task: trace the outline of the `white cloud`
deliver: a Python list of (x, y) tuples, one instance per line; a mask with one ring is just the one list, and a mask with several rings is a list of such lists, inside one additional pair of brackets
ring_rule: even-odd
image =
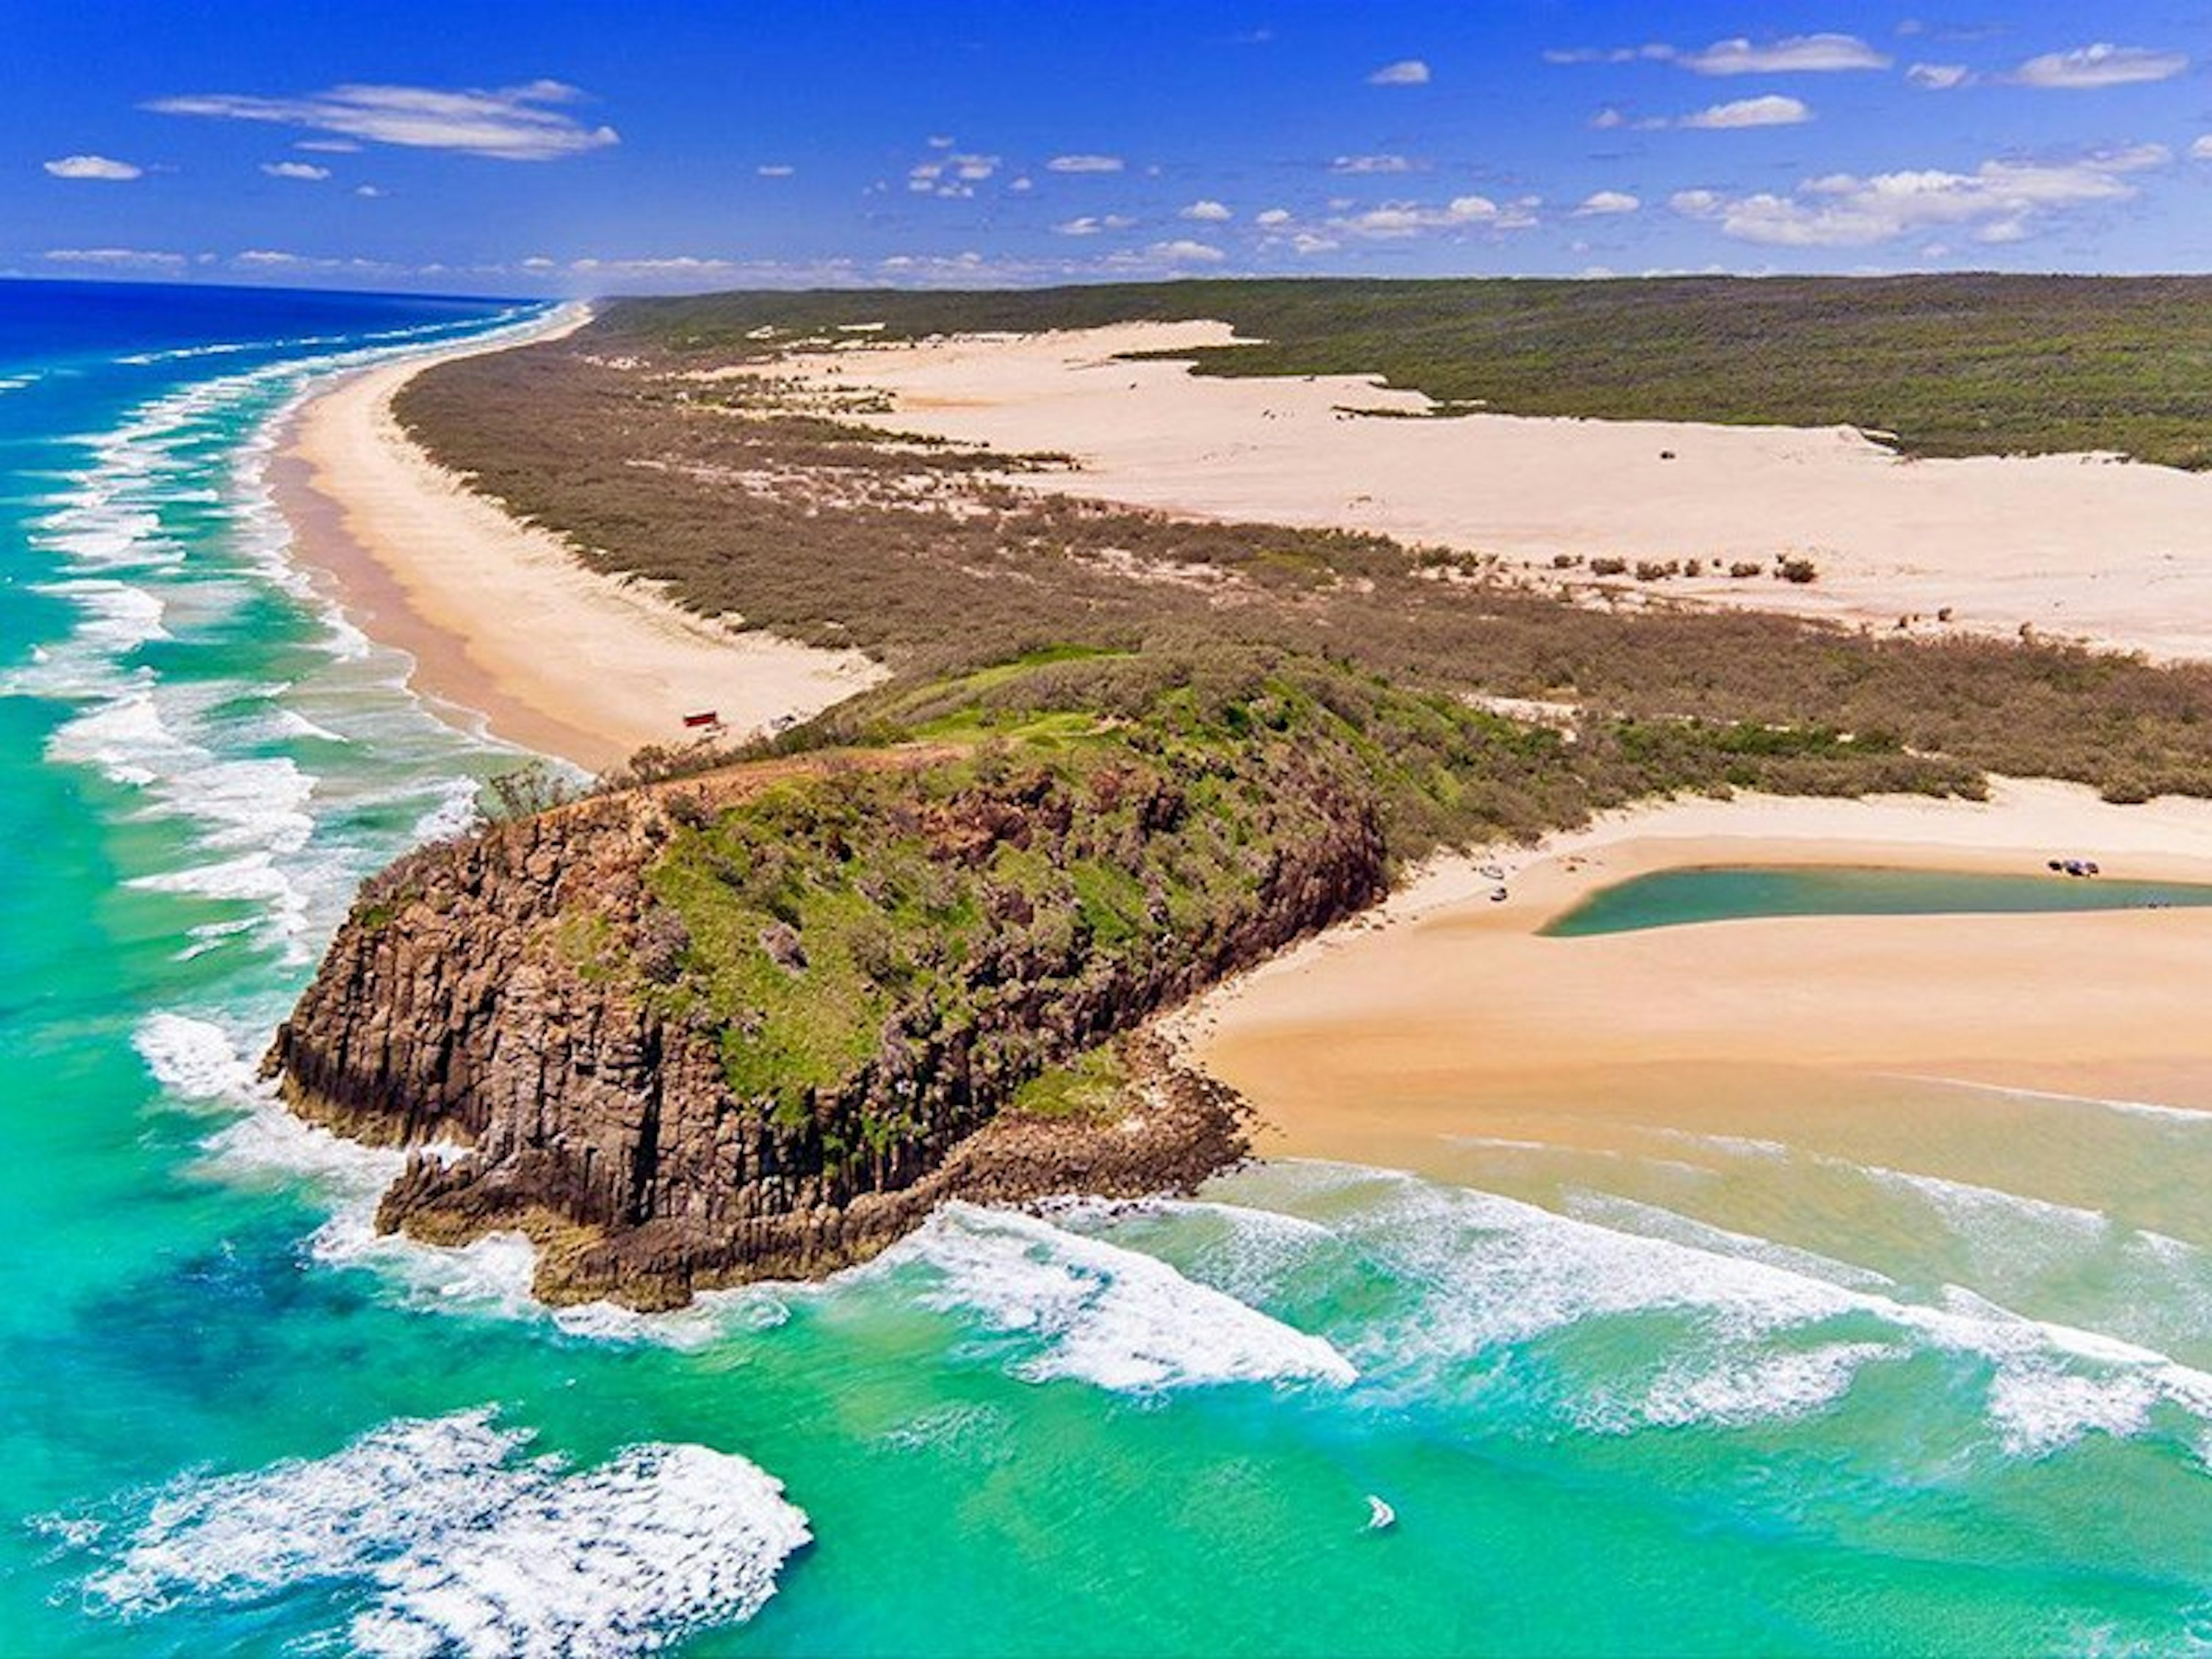
[(1414, 202), (1394, 202), (1331, 220), (1327, 228), (1340, 234), (1370, 240), (1401, 240), (1426, 232), (1481, 228), (1501, 230), (1525, 228), (1536, 222), (1534, 210), (1540, 204), (1538, 198), (1522, 197), (1504, 205), (1480, 194), (1458, 196), (1439, 207)]
[(1340, 155), (1334, 158), (1328, 168), (1329, 173), (1340, 175), (1399, 174), (1417, 171), (1418, 163), (1404, 155), (1390, 154)]
[(1013, 179), (1006, 187), (1010, 191), (1018, 193), (1027, 193), (1034, 189), (1033, 180), (1026, 174)]
[(1124, 216), (1109, 215), (1106, 216), (1083, 216), (1056, 224), (1053, 228), (1057, 234), (1079, 237), (1094, 235), (1103, 232), (1130, 228), (1136, 222), (1133, 219)]
[(1806, 180), (1789, 195), (1764, 192), (1734, 198), (1707, 190), (1683, 191), (1670, 198), (1669, 206), (1686, 217), (1714, 225), (1730, 238), (1764, 245), (1808, 247), (1863, 246), (1956, 229), (1990, 245), (2018, 240), (2043, 228), (2051, 217), (2070, 210), (2129, 200), (2138, 193), (2129, 176), (2166, 165), (2172, 157), (2163, 146), (2144, 145), (2062, 162), (1986, 161), (1971, 174), (1937, 170), (1905, 171), (1864, 176), (1841, 173)]
[(1188, 239), (1179, 239), (1153, 244), (1146, 251), (1152, 258), (1164, 263), (1180, 264), (1209, 264), (1221, 263), (1227, 257), (1222, 250), (1209, 244)]
[(2087, 89), (2167, 80), (2185, 71), (2190, 59), (2182, 53), (2099, 43), (2072, 50), (2045, 54), (2027, 61), (2009, 78), (2018, 84), (2045, 88)]
[(1976, 78), (1966, 65), (1915, 63), (1906, 70), (1905, 77), (1909, 83), (1923, 90), (1939, 91), (1954, 89), (1971, 83)]
[(189, 263), (184, 255), (173, 252), (115, 247), (64, 248), (46, 251), (41, 257), (51, 263), (79, 266), (172, 270), (182, 269)]
[(757, 167), (756, 171), (757, 176), (769, 179), (781, 179), (794, 176), (796, 168), (789, 164), (775, 163), (765, 163)]
[(1211, 199), (1199, 199), (1180, 210), (1179, 216), (1186, 220), (1202, 222), (1225, 222), (1234, 218), (1233, 211), (1221, 202)]
[(296, 141), (292, 147), (296, 149), (307, 152), (337, 154), (353, 154), (361, 152), (363, 146), (357, 142), (343, 139), (312, 139)]
[(910, 191), (948, 198), (966, 198), (974, 197), (975, 185), (993, 178), (1001, 165), (1000, 156), (957, 152), (932, 158), (908, 168), (908, 187)]
[(283, 161), (261, 164), (260, 170), (264, 174), (274, 178), (301, 181), (325, 181), (332, 176), (329, 168), (305, 162)]
[(1084, 174), (1117, 173), (1123, 171), (1125, 164), (1121, 157), (1097, 154), (1070, 154), (1054, 156), (1046, 164), (1047, 170), (1059, 173)]
[(299, 97), (266, 97), (228, 94), (194, 94), (155, 100), (145, 106), (158, 112), (271, 123), (335, 133), (345, 137), (396, 146), (438, 149), (513, 161), (546, 161), (617, 144), (619, 137), (611, 126), (586, 127), (559, 107), (583, 97), (576, 88), (548, 79), (497, 89), (446, 89), (389, 85), (349, 84)]
[(1601, 131), (1616, 129), (1626, 124), (1628, 118), (1624, 112), (1616, 107), (1609, 106), (1601, 107), (1591, 117), (1589, 124), (1591, 127)]
[(1263, 210), (1255, 216), (1255, 223), (1263, 228), (1273, 228), (1289, 224), (1293, 216), (1285, 209), (1277, 207)]
[(1714, 76), (1759, 73), (1811, 73), (1881, 70), (1891, 66), (1892, 58), (1855, 35), (1830, 32), (1756, 41), (1746, 37), (1722, 40), (1699, 50), (1685, 50), (1661, 42), (1611, 48), (1548, 49), (1541, 54), (1552, 64), (1618, 64), (1638, 62), (1670, 63), (1696, 73)]
[(950, 149), (955, 146), (957, 140), (952, 135), (930, 135), (926, 141), (927, 146), (932, 149)]
[(1841, 33), (1826, 33), (1758, 42), (1741, 37), (1719, 41), (1700, 51), (1672, 55), (1671, 60), (1686, 69), (1707, 76), (1729, 76), (1753, 73), (1823, 72), (1887, 69), (1893, 60), (1856, 37)]
[(1418, 86), (1430, 84), (1431, 73), (1427, 64), (1421, 59), (1409, 58), (1392, 62), (1376, 70), (1366, 77), (1367, 84), (1381, 87)]
[(143, 176), (143, 169), (132, 163), (101, 155), (87, 154), (69, 155), (43, 163), (45, 172), (56, 178), (72, 180), (125, 181), (136, 180)]
[(2212, 135), (2197, 138), (2191, 145), (2188, 154), (2192, 160), (2203, 161), (2212, 161)]
[(1680, 118), (1675, 125), (1686, 129), (1729, 130), (1802, 124), (1813, 118), (1809, 107), (1797, 98), (1778, 94), (1765, 95), (1719, 104)]
[(1303, 256), (1309, 256), (1337, 250), (1341, 245), (1337, 240), (1319, 234), (1301, 231), (1291, 237), (1291, 246), (1294, 252)]
[(356, 197), (368, 199), (381, 198), (387, 193), (380, 188), (371, 184), (363, 184), (355, 187), (352, 192)]
[(1611, 216), (1633, 213), (1642, 206), (1640, 199), (1632, 194), (1610, 190), (1602, 190), (1588, 196), (1573, 211), (1573, 217)]
[(1638, 61), (1670, 61), (1677, 56), (1676, 49), (1669, 45), (1654, 42), (1642, 46), (1607, 49), (1589, 48), (1547, 49), (1541, 55), (1546, 63), (1560, 65), (1604, 64), (1622, 64)]

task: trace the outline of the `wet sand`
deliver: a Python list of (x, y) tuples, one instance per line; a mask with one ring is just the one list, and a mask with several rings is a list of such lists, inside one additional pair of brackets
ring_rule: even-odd
[(1499, 853), (1508, 900), (1492, 903), (1481, 859), (1439, 864), (1373, 918), (1337, 930), (1213, 993), (1175, 1022), (1190, 1057), (1249, 1096), (1269, 1123), (1261, 1149), (1273, 1154), (1345, 1158), (1460, 1175), (1484, 1139), (1604, 1149), (1644, 1146), (1651, 1131), (1796, 1138), (1878, 1111), (1928, 1121), (1996, 1087), (2212, 1109), (2212, 1029), (2201, 1004), (2212, 955), (2212, 911), (2173, 909), (1957, 916), (1832, 916), (1752, 919), (1581, 937), (1546, 937), (1542, 926), (1595, 890), (1655, 870), (1715, 865), (1850, 865), (2037, 874), (2057, 854), (2097, 857), (2108, 877), (2212, 880), (2212, 803), (2169, 801), (2114, 808), (2069, 785), (2001, 782), (1988, 805), (1918, 800), (1684, 802), (1631, 811), (1533, 852)]

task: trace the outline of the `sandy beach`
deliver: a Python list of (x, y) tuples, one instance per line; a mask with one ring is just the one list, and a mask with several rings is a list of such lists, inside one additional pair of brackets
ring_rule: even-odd
[[(1594, 890), (1657, 869), (1715, 865), (1858, 865), (2036, 874), (2051, 854), (2091, 848), (2108, 877), (2212, 880), (2212, 803), (2171, 800), (2116, 808), (2070, 785), (1999, 781), (1988, 804), (1918, 799), (1684, 801), (1632, 809), (1541, 847), (1435, 864), (1374, 917), (1338, 930), (1207, 996), (1176, 1022), (1191, 1057), (1252, 1097), (1270, 1124), (1263, 1150), (1456, 1171), (1485, 1139), (1604, 1147), (1655, 1128), (1803, 1139), (1824, 1113), (1862, 1120), (1873, 1111), (1929, 1127), (1975, 1092), (2021, 1089), (2212, 1109), (2212, 1026), (2201, 1018), (2203, 969), (2212, 958), (2212, 911), (2173, 909), (2000, 915), (1757, 919), (1583, 937), (1545, 937), (1543, 925)], [(1495, 904), (1479, 866), (1496, 860), (1510, 896)]]
[(1013, 477), (1012, 483), (1202, 516), (1351, 527), (1507, 558), (1550, 577), (1554, 556), (1771, 562), (1782, 554), (1813, 558), (1820, 574), (1811, 586), (1712, 575), (1622, 589), (1893, 627), (1903, 616), (1929, 633), (1946, 608), (1956, 627), (2011, 635), (2025, 623), (2045, 633), (2174, 657), (2212, 655), (2212, 477), (2088, 456), (1904, 461), (1856, 431), (1474, 416), (1437, 420), (1377, 417), (1421, 413), (1428, 400), (1352, 378), (1200, 378), (1174, 361), (1121, 362), (1116, 355), (1230, 343), (1225, 325), (1134, 324), (1077, 332), (955, 338), (908, 346), (857, 346), (797, 360), (824, 386), (881, 387), (896, 398), (892, 424), (920, 433), (1023, 451), (1073, 452), (1081, 475)]
[[(560, 537), (520, 522), (435, 464), (406, 436), (392, 413), (392, 399), (410, 378), (438, 362), (514, 344), (514, 337), (412, 357), (348, 377), (302, 405), (284, 437), (270, 477), (277, 501), (292, 525), (298, 557), (329, 580), (351, 619), (373, 638), (412, 658), (411, 686), (461, 724), (482, 723), (495, 737), (597, 772), (618, 765), (642, 745), (686, 742), (685, 714), (714, 710), (730, 735), (750, 733), (781, 717), (809, 715), (873, 683), (882, 671), (860, 653), (825, 651), (718, 624), (684, 611), (641, 583), (617, 580), (587, 569)], [(548, 323), (549, 335), (578, 327), (587, 314), (578, 307)]]

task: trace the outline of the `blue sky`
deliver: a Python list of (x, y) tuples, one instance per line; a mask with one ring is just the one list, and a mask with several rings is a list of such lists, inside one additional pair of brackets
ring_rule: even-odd
[(2212, 270), (2212, 9), (2167, 0), (2099, 4), (1613, 4), (1536, 0), (1182, 4), (818, 0), (503, 3), (500, 1), (10, 0), (10, 96), (0, 108), (0, 271), (531, 295), (859, 283), (992, 284), (1245, 273), (1443, 275), (1987, 269), (2129, 271)]

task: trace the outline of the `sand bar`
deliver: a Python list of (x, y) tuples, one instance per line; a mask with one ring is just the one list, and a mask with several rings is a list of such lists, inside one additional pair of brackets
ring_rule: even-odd
[[(434, 362), (513, 344), (506, 340), (413, 356), (347, 377), (302, 405), (282, 442), (270, 478), (301, 562), (329, 580), (349, 616), (370, 636), (412, 657), (411, 686), (461, 724), (482, 722), (494, 736), (595, 771), (616, 766), (644, 744), (685, 742), (684, 714), (713, 709), (733, 735), (754, 731), (781, 717), (811, 714), (874, 683), (882, 671), (860, 653), (825, 651), (714, 623), (681, 609), (642, 583), (620, 581), (586, 568), (561, 537), (518, 521), (428, 458), (402, 430), (391, 410), (393, 396), (410, 378)], [(550, 322), (546, 333), (566, 331), (585, 320), (580, 307)]]
[(2049, 635), (2091, 640), (2163, 656), (2212, 656), (2212, 477), (2084, 456), (1904, 461), (1850, 428), (1813, 429), (1475, 415), (1442, 420), (1381, 419), (1347, 410), (1418, 414), (1428, 400), (1352, 377), (1202, 379), (1175, 362), (1122, 362), (1115, 354), (1228, 343), (1236, 337), (1224, 324), (1142, 324), (1044, 335), (984, 337), (814, 354), (794, 361), (827, 386), (877, 386), (896, 396), (896, 414), (869, 422), (1013, 450), (1071, 452), (1083, 463), (1079, 477), (1018, 475), (1008, 481), (1184, 514), (1366, 530), (1510, 558), (1548, 573), (1553, 555), (1760, 562), (1787, 554), (1813, 557), (1821, 574), (1812, 586), (1711, 576), (1628, 589), (1893, 627), (1907, 613), (1933, 633), (1938, 611), (1951, 607), (1956, 626), (2009, 635), (2025, 622)]
[(1459, 1170), (1470, 1137), (1605, 1146), (1657, 1126), (1738, 1134), (1800, 1133), (1821, 1115), (1905, 1114), (1953, 1115), (1963, 1084), (2212, 1108), (2212, 1027), (2202, 1003), (2212, 951), (2212, 910), (2169, 909), (1993, 915), (1756, 919), (1585, 937), (1545, 937), (1541, 925), (1593, 890), (1652, 870), (1703, 865), (1864, 865), (2035, 873), (2056, 854), (2096, 857), (2108, 877), (2212, 880), (2212, 803), (2174, 800), (2114, 808), (2075, 786), (1999, 781), (1987, 805), (1918, 799), (1685, 801), (1632, 809), (1540, 847), (1496, 854), (1510, 898), (1494, 904), (1479, 859), (1440, 861), (1371, 918), (1340, 929), (1221, 988), (1179, 1018), (1176, 1030), (1198, 1062), (1247, 1093), (1273, 1125), (1264, 1151)]

